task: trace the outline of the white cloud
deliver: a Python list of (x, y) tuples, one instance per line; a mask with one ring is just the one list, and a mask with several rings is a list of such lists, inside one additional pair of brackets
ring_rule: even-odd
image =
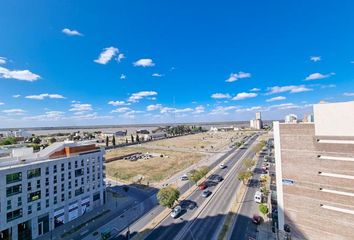
[(0, 57), (0, 64), (6, 64), (7, 60), (5, 57)]
[(20, 94), (17, 94), (12, 96), (13, 98), (17, 98), (21, 96)]
[(206, 112), (205, 111), (205, 107), (201, 105), (199, 106), (197, 106), (194, 110), (193, 114), (198, 114)]
[(42, 100), (46, 98), (55, 99), (64, 99), (65, 97), (59, 94), (53, 94), (43, 93), (45, 94), (34, 95), (30, 95), (25, 97), (25, 98), (30, 99), (38, 100)]
[(0, 106), (5, 104), (6, 103), (0, 102)]
[(274, 97), (266, 100), (266, 102), (270, 102), (277, 101), (285, 100), (287, 98), (283, 96), (277, 96), (279, 97)]
[(236, 73), (231, 73), (229, 77), (226, 81), (227, 82), (233, 82), (238, 80), (239, 79), (246, 78), (250, 78), (251, 76), (251, 74), (249, 73), (243, 72), (240, 72)]
[(126, 105), (130, 105), (130, 103), (126, 103), (125, 101), (109, 101), (108, 103), (109, 105), (118, 106)]
[(195, 110), (191, 108), (184, 108), (182, 109), (176, 109), (175, 108), (174, 113), (185, 113), (192, 112)]
[(54, 121), (61, 120), (64, 116), (64, 112), (58, 111), (47, 111), (49, 112), (45, 112), (45, 114), (41, 115), (25, 117), (24, 120), (29, 120), (46, 121)]
[(40, 76), (31, 72), (32, 71), (26, 70), (10, 70), (6, 68), (0, 67), (0, 78), (13, 79), (19, 80), (28, 81), (32, 82), (37, 80), (40, 79)]
[(311, 91), (314, 89), (309, 88), (304, 85), (290, 85), (288, 86), (275, 86), (268, 88), (268, 92), (265, 94), (267, 95), (286, 92), (294, 93), (297, 93)]
[(92, 107), (92, 105), (90, 104), (83, 104), (79, 103), (75, 103), (71, 105), (72, 108), (68, 110), (71, 111), (78, 112), (89, 111), (93, 110)]
[(100, 54), (99, 58), (93, 61), (100, 64), (107, 64), (113, 57), (119, 53), (119, 52), (118, 48), (113, 47), (109, 47), (104, 49), (103, 50)]
[(273, 105), (269, 106), (269, 109), (275, 109), (273, 108), (281, 110), (288, 109), (292, 109), (301, 108), (301, 106), (291, 103), (285, 103), (283, 104)]
[(254, 107), (247, 108), (237, 109), (236, 112), (243, 112), (258, 111), (262, 110), (264, 109), (260, 106), (252, 106)]
[(243, 93), (238, 93), (234, 98), (233, 96), (232, 100), (241, 100), (249, 98), (253, 98), (257, 96), (257, 94), (256, 93), (252, 93), (242, 92)]
[(162, 105), (160, 104), (154, 104), (152, 105), (148, 105), (147, 107), (147, 111), (153, 111), (158, 110), (162, 108)]
[(121, 74), (120, 77), (121, 80), (125, 80), (126, 79), (126, 75), (125, 74)]
[(349, 97), (354, 96), (354, 92), (345, 92), (347, 93), (343, 93), (343, 95)]
[(227, 99), (231, 98), (230, 94), (226, 93), (228, 94), (219, 93), (215, 93), (211, 95), (211, 98), (216, 99)]
[(209, 112), (209, 114), (214, 115), (227, 115), (230, 113), (227, 111), (235, 110), (239, 107), (235, 106), (225, 106), (227, 107), (221, 106), (217, 106), (216, 108), (212, 109), (213, 110)]
[(63, 33), (69, 36), (82, 36), (84, 35), (79, 32), (80, 31), (75, 30), (71, 30), (67, 28), (64, 28), (62, 31)]
[(116, 62), (121, 62), (124, 58), (125, 60), (125, 55), (123, 53), (119, 53), (121, 54), (118, 54), (118, 56), (116, 60), (118, 61)]
[(148, 67), (152, 67), (156, 65), (155, 64), (152, 59), (140, 59), (133, 63), (134, 66)]
[(8, 110), (3, 110), (2, 112), (9, 115), (21, 115), (25, 113), (27, 111), (20, 109), (6, 109)]
[(111, 113), (124, 113), (128, 111), (131, 111), (131, 109), (127, 107), (120, 107), (122, 108), (118, 108), (116, 109), (111, 111)]
[(261, 90), (262, 89), (257, 88), (253, 88), (249, 91), (253, 92), (257, 92)]
[(153, 96), (157, 95), (157, 92), (153, 91), (142, 91), (140, 92), (134, 93), (129, 97), (128, 102), (140, 102), (138, 101), (145, 97)]
[(318, 73), (315, 73), (311, 74), (304, 79), (308, 81), (312, 80), (316, 80), (328, 78), (333, 75), (335, 75), (335, 73), (324, 74)]
[(321, 61), (321, 56), (311, 56), (310, 59), (311, 61), (316, 62)]
[(165, 75), (158, 73), (153, 73), (152, 76), (155, 77), (162, 77)]

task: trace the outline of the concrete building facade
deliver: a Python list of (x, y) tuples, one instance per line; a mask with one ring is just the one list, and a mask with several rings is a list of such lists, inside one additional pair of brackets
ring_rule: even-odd
[(293, 124), (274, 122), (274, 139), (276, 170), (278, 213), (278, 226), (280, 231), (284, 231), (289, 225), (292, 239), (353, 239), (354, 232), (354, 107), (354, 102), (322, 104), (314, 105), (314, 123), (303, 123)]
[(34, 239), (61, 225), (71, 221), (96, 207), (104, 203), (103, 166), (103, 156), (104, 150), (96, 147), (94, 144), (86, 143), (64, 142), (58, 142), (37, 153), (33, 153), (23, 149), (13, 153), (11, 157), (0, 158), (0, 239)]

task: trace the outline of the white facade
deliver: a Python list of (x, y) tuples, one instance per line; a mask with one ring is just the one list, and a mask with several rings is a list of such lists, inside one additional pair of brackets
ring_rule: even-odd
[[(70, 142), (71, 143), (55, 143), (53, 147), (49, 147), (36, 154), (29, 155), (25, 150), (26, 155), (8, 158), (0, 158), (0, 207), (0, 233), (10, 238), (7, 239), (17, 239), (22, 235), (26, 235), (30, 234), (32, 239), (48, 232), (54, 228), (66, 223), (76, 218), (98, 206), (104, 204), (103, 165), (103, 158), (104, 150), (99, 148), (85, 149), (87, 145)], [(69, 155), (60, 155), (56, 153), (62, 153), (65, 147), (78, 148)]]
[(298, 119), (296, 115), (294, 114), (288, 114), (290, 115), (286, 115), (285, 119), (285, 123), (297, 123), (297, 119)]
[(28, 138), (32, 136), (32, 134), (31, 133), (20, 129), (21, 130), (15, 131), (9, 131), (5, 133), (5, 136), (10, 137), (21, 137)]
[(262, 120), (257, 119), (254, 119), (250, 120), (250, 128), (259, 130), (263, 128), (263, 125)]

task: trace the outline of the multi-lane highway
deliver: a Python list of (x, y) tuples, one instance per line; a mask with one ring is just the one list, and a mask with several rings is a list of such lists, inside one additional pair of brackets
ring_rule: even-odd
[[(240, 149), (233, 153), (230, 158), (224, 164), (228, 167), (224, 169), (218, 169), (212, 174), (224, 177), (224, 181), (218, 184), (208, 181), (209, 185), (208, 189), (213, 193), (208, 198), (204, 198), (201, 196), (202, 192), (201, 190), (197, 190), (192, 193), (187, 200), (188, 203), (193, 203), (197, 206), (192, 209), (189, 209), (188, 205), (177, 219), (173, 219), (172, 217), (168, 217), (163, 221), (145, 238), (150, 240), (167, 239), (199, 239), (214, 239), (217, 235), (221, 227), (225, 217), (229, 210), (232, 200), (235, 196), (235, 192), (240, 183), (237, 179), (237, 174), (242, 167), (242, 161), (247, 158), (254, 156), (254, 151), (253, 153), (250, 147), (245, 149)], [(246, 144), (248, 147), (253, 144), (257, 137), (255, 136), (248, 140)]]

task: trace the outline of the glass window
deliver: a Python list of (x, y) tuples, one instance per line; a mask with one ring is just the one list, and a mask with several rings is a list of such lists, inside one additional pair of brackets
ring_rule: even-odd
[(45, 174), (48, 175), (49, 175), (49, 167), (46, 167), (45, 170)]
[(27, 171), (27, 178), (30, 179), (32, 178), (41, 176), (41, 168), (36, 168), (38, 169), (32, 169)]
[(10, 212), (7, 213), (7, 222), (9, 222), (18, 218), (21, 218), (22, 216), (22, 209), (17, 209), (17, 210)]
[(49, 199), (46, 199), (46, 208), (50, 207), (49, 206)]
[(6, 182), (7, 184), (20, 181), (22, 180), (22, 173), (20, 172), (16, 172), (18, 173), (7, 174), (6, 177)]
[(41, 184), (40, 185), (40, 180), (37, 180), (37, 187), (36, 185), (37, 189), (39, 189)]
[(9, 210), (13, 207), (12, 206), (11, 200), (7, 200), (7, 210)]
[(31, 191), (32, 190), (31, 183), (32, 182), (28, 182), (27, 191)]
[(18, 206), (22, 206), (22, 197), (18, 197)]
[(35, 191), (37, 192), (29, 193), (28, 196), (28, 202), (30, 202), (38, 200), (41, 198), (41, 191)]
[(20, 184), (18, 185), (16, 185), (9, 187), (6, 188), (6, 195), (7, 197), (12, 196), (18, 194), (22, 192), (22, 185)]
[(39, 201), (37, 204), (37, 211), (40, 211), (41, 209), (41, 203)]
[(28, 207), (28, 214), (32, 214), (32, 206), (30, 204)]
[(54, 165), (53, 168), (53, 173), (57, 173), (57, 165)]

